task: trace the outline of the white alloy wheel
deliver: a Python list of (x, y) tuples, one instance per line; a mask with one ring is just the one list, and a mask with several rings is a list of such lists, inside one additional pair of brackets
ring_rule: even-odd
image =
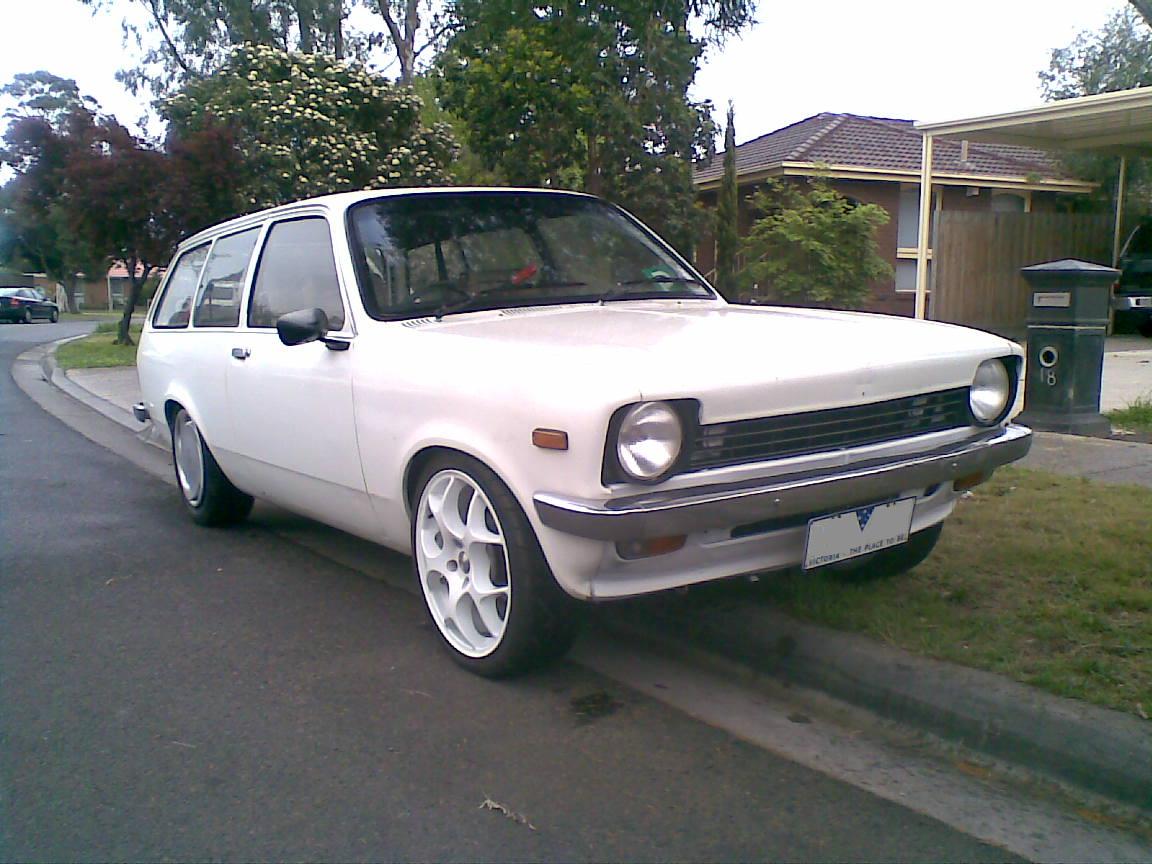
[(513, 602), (508, 553), (504, 534), (495, 510), (479, 484), (463, 471), (446, 468), (433, 475), (425, 485), (417, 506), (414, 536), (414, 553), (421, 585), (430, 613), (443, 636), (455, 650), (469, 658), (483, 658), (493, 653), (500, 645), (506, 631)]
[(199, 505), (204, 492), (204, 464), (201, 438), (194, 422), (185, 410), (181, 409), (173, 422), (173, 447), (176, 469), (182, 492), (188, 504), (195, 508)]

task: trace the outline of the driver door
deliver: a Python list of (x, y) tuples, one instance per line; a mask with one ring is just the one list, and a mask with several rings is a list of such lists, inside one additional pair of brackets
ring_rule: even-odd
[[(228, 360), (227, 391), (238, 464), (236, 469), (238, 485), (287, 508), (363, 536), (374, 537), (377, 531), (363, 480), (355, 431), (351, 369), (355, 342), (347, 316), (333, 254), (329, 224), (322, 215), (282, 220), (271, 224), (258, 262), (247, 309), (246, 328), (236, 332)], [(347, 351), (334, 351), (320, 341), (288, 347), (280, 341), (274, 326), (282, 314), (306, 308), (322, 308), (327, 314), (332, 335), (340, 334), (351, 343)]]

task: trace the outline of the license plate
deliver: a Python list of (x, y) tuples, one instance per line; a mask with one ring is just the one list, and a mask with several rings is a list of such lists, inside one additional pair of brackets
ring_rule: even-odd
[(806, 570), (843, 561), (903, 543), (908, 539), (916, 498), (906, 498), (810, 520), (808, 527), (803, 568)]
[(1131, 302), (1134, 307), (1152, 307), (1152, 297), (1131, 297)]

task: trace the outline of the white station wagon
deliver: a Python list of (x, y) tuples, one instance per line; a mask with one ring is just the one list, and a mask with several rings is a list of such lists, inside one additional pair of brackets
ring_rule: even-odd
[(180, 494), (193, 519), (208, 526), (239, 522), (259, 497), (412, 556), (429, 613), (454, 660), (482, 675), (512, 674), (564, 652), (574, 636), (579, 601), (626, 597), (754, 572), (829, 566), (876, 575), (907, 570), (930, 553), (959, 493), (1027, 452), (1031, 432), (1008, 422), (1022, 365), (1019, 346), (993, 335), (943, 324), (857, 313), (729, 305), (671, 248), (624, 211), (588, 195), (537, 190), (425, 189), (337, 194), (249, 215), (206, 230), (182, 243), (148, 314), (137, 357), (143, 400), (135, 414), (169, 429)]

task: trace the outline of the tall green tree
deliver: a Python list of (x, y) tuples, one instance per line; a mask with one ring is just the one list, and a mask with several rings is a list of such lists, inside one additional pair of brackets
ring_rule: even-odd
[(1152, 28), (1152, 0), (1130, 0), (1132, 7), (1136, 9), (1148, 25)]
[(58, 129), (73, 112), (80, 110), (95, 112), (100, 109), (95, 100), (82, 94), (75, 80), (62, 78), (44, 70), (16, 74), (11, 81), (0, 89), (0, 97), (5, 97), (14, 104), (4, 115), (9, 119), (37, 117), (45, 120)]
[(440, 48), (443, 37), (451, 27), (442, 11), (443, 4), (434, 0), (362, 0), (364, 5), (378, 13), (385, 26), (388, 44), (395, 56), (399, 69), (398, 80), (403, 85), (414, 86), (417, 75), (417, 63), (422, 54)]
[(753, 298), (775, 301), (815, 302), (838, 307), (857, 307), (868, 295), (874, 281), (892, 278), (892, 268), (879, 253), (874, 232), (890, 220), (887, 211), (878, 205), (853, 203), (819, 179), (806, 182), (772, 181), (751, 200), (757, 216), (741, 246), (747, 262), (740, 278), (746, 292)]
[[(212, 74), (225, 61), (233, 47), (253, 43), (283, 50), (365, 61), (382, 46), (394, 54), (400, 83), (410, 87), (415, 82), (417, 62), (428, 50), (438, 46), (447, 27), (440, 12), (441, 0), (211, 0), (78, 0), (97, 11), (113, 14), (122, 12), (128, 2), (137, 14), (122, 17), (126, 43), (132, 47), (135, 64), (119, 72), (120, 78), (134, 93), (144, 87), (159, 95), (167, 95), (191, 80)], [(355, 7), (371, 11), (375, 26), (356, 28), (349, 21)]]
[(321, 194), (375, 187), (445, 183), (457, 148), (446, 125), (423, 126), (420, 118), (422, 103), (410, 88), (399, 87), (359, 65), (324, 56), (289, 52), (260, 45), (247, 45), (234, 49), (222, 67), (210, 76), (191, 81), (177, 94), (163, 103), (162, 112), (174, 134), (183, 136), (221, 123), (233, 131), (244, 169), (233, 181), (247, 209), (255, 209)]
[(738, 220), (738, 188), (736, 164), (736, 149), (734, 115), (734, 105), (729, 102), (725, 132), (723, 160), (724, 171), (719, 191), (715, 217), (716, 257), (716, 276), (717, 288), (727, 296), (734, 296), (736, 288), (735, 280), (740, 242)]
[(445, 108), (468, 119), (467, 142), (486, 165), (516, 184), (576, 187), (623, 204), (687, 252), (697, 224), (690, 164), (712, 152), (714, 133), (710, 103), (692, 101), (687, 94), (708, 41), (736, 33), (751, 22), (755, 0), (621, 0), (592, 4), (577, 0), (543, 4), (529, 0), (456, 0), (449, 9), (454, 30), (441, 61)]
[(78, 0), (99, 13), (116, 14), (123, 12), (127, 1), (137, 13), (121, 17), (126, 45), (133, 49), (130, 55), (136, 64), (120, 71), (117, 76), (135, 93), (145, 88), (160, 96), (168, 94), (190, 80), (210, 75), (225, 61), (234, 46), (254, 43), (286, 50), (328, 54), (338, 58), (364, 58), (383, 38), (351, 29), (347, 22), (354, 0), (149, 0)]
[(439, 94), (440, 82), (440, 71), (433, 67), (418, 74), (413, 83), (413, 90), (423, 103), (420, 112), (421, 123), (426, 128), (445, 128), (456, 142), (457, 154), (451, 165), (452, 182), (464, 186), (507, 186), (507, 180), (498, 172), (487, 167), (483, 161), (469, 146), (464, 132), (468, 124), (460, 117), (445, 109)]
[[(1068, 45), (1051, 51), (1048, 68), (1039, 73), (1041, 87), (1046, 100), (1064, 99), (1152, 85), (1152, 29), (1132, 9), (1126, 7), (1115, 12), (1099, 30), (1083, 31)], [(1101, 207), (1115, 199), (1119, 157), (1086, 152), (1067, 152), (1060, 155), (1069, 174), (1098, 183), (1096, 190), (1083, 204), (1089, 207)], [(1152, 205), (1152, 170), (1147, 159), (1129, 159), (1128, 186), (1131, 193), (1130, 201), (1135, 208), (1147, 211)]]
[(1051, 51), (1048, 68), (1038, 73), (1045, 99), (1063, 99), (1152, 85), (1152, 29), (1130, 8), (1122, 8), (1114, 13), (1099, 30), (1083, 31), (1068, 45)]

